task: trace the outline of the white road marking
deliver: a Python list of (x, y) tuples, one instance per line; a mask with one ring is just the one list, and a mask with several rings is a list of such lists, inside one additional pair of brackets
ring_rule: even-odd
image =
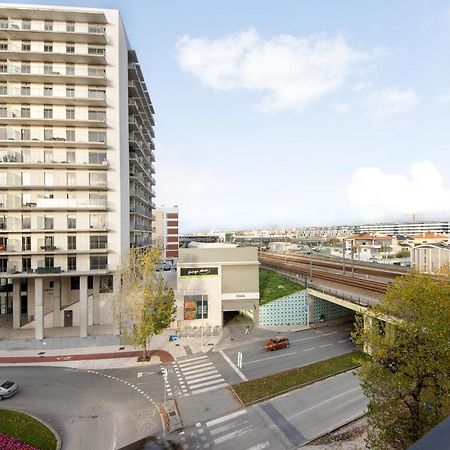
[(260, 359), (251, 361), (247, 361), (246, 364), (250, 364), (259, 362), (268, 360), (277, 358), (292, 355), (297, 353), (295, 352), (291, 352), (289, 353), (284, 353), (281, 355), (274, 356)]
[(320, 345), (319, 348), (321, 348), (331, 346), (333, 345), (333, 343), (329, 343), (329, 344)]
[(219, 352), (222, 356), (228, 363), (231, 367), (239, 376), (243, 381), (247, 381), (248, 380), (247, 378), (238, 368), (225, 353), (221, 350)]
[(204, 372), (200, 374), (191, 375), (185, 376), (185, 379), (188, 380), (192, 380), (197, 378), (201, 378), (201, 377), (217, 373), (219, 372), (215, 369), (214, 369), (212, 370), (211, 370)]
[(243, 409), (235, 412), (214, 420), (205, 423), (208, 428), (227, 421), (244, 414), (247, 413), (247, 409)]
[(206, 392), (217, 389), (228, 386), (228, 384), (226, 383), (221, 383), (223, 384), (216, 385), (209, 387), (204, 388), (195, 390), (192, 391), (192, 395), (198, 394)]
[(323, 334), (320, 335), (322, 336), (327, 336), (332, 335), (337, 333), (337, 331), (333, 332), (331, 332)]
[(207, 358), (207, 356), (205, 355), (202, 356), (188, 359), (182, 361), (178, 361), (178, 365), (181, 365), (189, 362), (198, 360)]
[(248, 427), (243, 429), (239, 429), (232, 432), (226, 435), (220, 437), (214, 440), (215, 445), (216, 444), (220, 444), (236, 437), (240, 435), (244, 434), (252, 429), (252, 425)]
[(303, 350), (303, 352), (310, 351), (315, 349), (315, 347), (311, 347), (313, 348), (308, 348)]
[(304, 338), (294, 340), (290, 340), (290, 342), (296, 342), (308, 340), (320, 338), (322, 336), (320, 335), (316, 336), (315, 336)]
[(261, 450), (270, 446), (270, 443), (268, 441), (264, 441), (264, 442), (257, 444), (257, 445), (247, 449), (248, 450)]
[(185, 375), (190, 375), (194, 374), (208, 371), (213, 369), (213, 368), (215, 369), (213, 365), (209, 365), (206, 367), (197, 369), (189, 371), (189, 372), (184, 373), (185, 377), (187, 376)]
[(340, 343), (348, 342), (348, 339), (343, 339), (336, 342)]
[(193, 380), (189, 380), (187, 381), (188, 385), (192, 385), (199, 382), (215, 379), (219, 378), (223, 379), (222, 378), (221, 374), (217, 373), (218, 374), (211, 375), (204, 377), (198, 378)]
[(351, 389), (328, 399), (308, 408), (301, 411), (292, 415), (292, 416), (288, 417), (288, 419), (291, 419), (298, 416), (303, 414), (325, 404), (337, 399), (352, 392), (356, 390), (360, 390), (362, 388), (359, 386), (356, 387)]
[(214, 365), (210, 362), (205, 362), (207, 363), (198, 364), (194, 366), (183, 369), (183, 374), (186, 374), (190, 372), (194, 372), (197, 369), (206, 367), (211, 366), (213, 366)]
[(218, 383), (218, 382), (222, 382), (226, 381), (222, 378), (218, 379), (207, 381), (193, 385), (190, 386), (191, 391), (192, 390), (196, 390), (198, 388), (203, 388), (203, 387)]

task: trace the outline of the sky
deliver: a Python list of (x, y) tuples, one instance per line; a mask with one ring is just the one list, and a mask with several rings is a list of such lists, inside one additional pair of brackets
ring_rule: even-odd
[(417, 220), (449, 219), (450, 213), (450, 57), (450, 3), (438, 0), (382, 0), (374, 2), (321, 0), (221, 0), (115, 0), (45, 1), (49, 4), (120, 9), (131, 44), (137, 52), (156, 112), (156, 205), (179, 205), (181, 232), (235, 229), (276, 228), (411, 220), (414, 213)]

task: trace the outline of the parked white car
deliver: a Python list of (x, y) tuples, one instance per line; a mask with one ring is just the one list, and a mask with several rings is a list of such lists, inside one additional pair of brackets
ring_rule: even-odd
[(0, 380), (0, 400), (3, 400), (4, 398), (8, 398), (12, 396), (17, 392), (19, 388), (18, 384), (12, 381), (4, 380)]

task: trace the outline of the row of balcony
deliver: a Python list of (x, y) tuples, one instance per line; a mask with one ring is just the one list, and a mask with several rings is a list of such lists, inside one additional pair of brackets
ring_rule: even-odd
[(12, 254), (16, 254), (18, 253), (26, 255), (30, 255), (44, 253), (48, 252), (57, 254), (74, 253), (82, 254), (95, 253), (104, 253), (108, 252), (108, 247), (97, 248), (81, 249), (79, 248), (75, 249), (63, 248), (50, 243), (48, 240), (43, 239), (39, 239), (35, 248), (33, 248), (30, 246), (25, 246), (21, 245), (21, 242), (14, 242), (10, 243), (8, 242), (6, 246), (0, 243), (0, 255)]
[(93, 126), (101, 128), (106, 128), (106, 113), (94, 111), (88, 112), (87, 115), (81, 116), (81, 114), (76, 115), (74, 110), (62, 113), (60, 112), (52, 113), (45, 111), (40, 114), (31, 114), (29, 110), (23, 111), (20, 109), (12, 109), (0, 108), (0, 122), (7, 124), (40, 125), (45, 126), (49, 124), (52, 126), (73, 126), (75, 125), (87, 127)]
[(42, 198), (26, 202), (22, 202), (20, 198), (8, 195), (5, 202), (0, 202), (0, 210), (57, 210), (74, 210), (78, 209), (83, 210), (106, 210), (108, 207), (108, 203), (106, 199), (78, 199)]

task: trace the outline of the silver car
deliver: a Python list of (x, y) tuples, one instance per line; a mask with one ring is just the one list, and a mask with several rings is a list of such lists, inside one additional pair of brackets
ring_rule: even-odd
[(15, 382), (4, 380), (0, 380), (0, 400), (3, 400), (4, 398), (8, 398), (15, 394), (18, 391), (19, 387)]

